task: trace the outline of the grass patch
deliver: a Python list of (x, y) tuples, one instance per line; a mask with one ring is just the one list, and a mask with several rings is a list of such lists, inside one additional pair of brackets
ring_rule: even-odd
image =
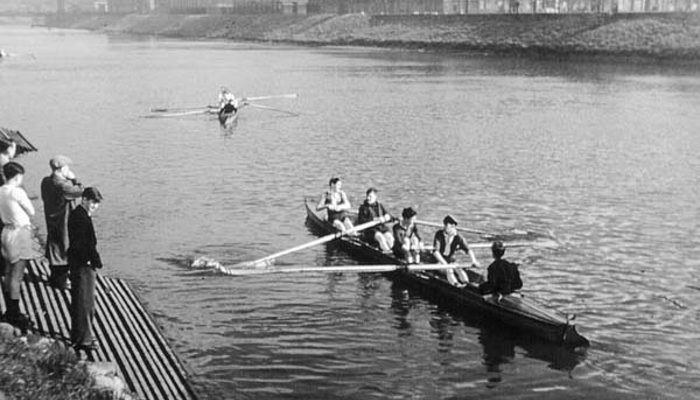
[(9, 399), (27, 400), (62, 399), (79, 400), (88, 399), (92, 400), (113, 399), (113, 393), (93, 388), (94, 380), (87, 371), (85, 364), (80, 362), (72, 349), (66, 348), (57, 343), (49, 345), (41, 344), (36, 336), (31, 336), (27, 338), (8, 338), (0, 335), (0, 398), (4, 395)]

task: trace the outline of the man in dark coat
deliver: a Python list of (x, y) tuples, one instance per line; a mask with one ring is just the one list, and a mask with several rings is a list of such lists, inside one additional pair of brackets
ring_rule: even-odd
[(96, 269), (102, 268), (101, 258), (96, 248), (97, 242), (91, 216), (98, 207), (103, 197), (97, 188), (89, 187), (83, 191), (81, 203), (69, 216), (68, 225), (69, 242), (70, 246), (67, 252), (70, 271), (71, 289), (71, 340), (76, 350), (82, 350), (87, 351), (96, 349), (96, 343), (93, 336), (92, 321), (95, 309), (94, 305)]
[(59, 155), (51, 159), (49, 164), (52, 170), (52, 174), (44, 178), (41, 183), (41, 194), (44, 205), (44, 210), (47, 229), (46, 248), (45, 255), (48, 260), (51, 271), (51, 284), (60, 289), (65, 289), (67, 285), (68, 271), (68, 261), (65, 254), (69, 244), (67, 225), (69, 215), (83, 191), (83, 186), (77, 180), (69, 167), (71, 160), (64, 156)]
[(492, 294), (500, 299), (503, 296), (508, 295), (522, 288), (523, 284), (518, 269), (518, 265), (510, 262), (502, 258), (505, 251), (504, 243), (496, 240), (492, 245), (492, 253), (495, 261), (488, 267), (487, 281), (481, 284), (479, 288), (482, 294)]

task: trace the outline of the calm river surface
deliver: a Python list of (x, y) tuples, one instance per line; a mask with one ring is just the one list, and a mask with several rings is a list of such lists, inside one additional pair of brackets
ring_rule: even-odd
[[(203, 398), (298, 399), (443, 398), (694, 398), (700, 391), (697, 368), (700, 363), (700, 231), (700, 73), (695, 69), (648, 65), (583, 64), (354, 48), (305, 48), (251, 44), (115, 37), (91, 33), (1, 26), (0, 46), (11, 52), (35, 54), (0, 61), (0, 125), (21, 130), (41, 151), (18, 159), (29, 169), (25, 182), (30, 195), (39, 195), (39, 180), (49, 172), (48, 159), (55, 154), (69, 154), (82, 181), (100, 186), (106, 199), (95, 218), (106, 274), (128, 280), (143, 298), (190, 371)], [(496, 231), (512, 228), (551, 230), (562, 244), (556, 248), (511, 249), (506, 255), (520, 263), (527, 294), (565, 312), (576, 313), (579, 329), (593, 344), (583, 355), (538, 342), (443, 308), (381, 275), (334, 274), (232, 277), (190, 268), (191, 259), (206, 255), (227, 264), (254, 259), (313, 239), (304, 222), (303, 196), (320, 194), (334, 175), (340, 175), (355, 206), (369, 186), (381, 188), (381, 199), (395, 212), (408, 205), (419, 205), (422, 219), (437, 221), (450, 212), (465, 226)], [(262, 104), (299, 112), (298, 118), (262, 109), (245, 108), (233, 132), (225, 132), (211, 116), (145, 119), (150, 107), (202, 106), (214, 102), (221, 84), (246, 97), (298, 92), (299, 99), (266, 101)], [(332, 245), (313, 248), (278, 260), (282, 263), (316, 265), (356, 263)], [(490, 255), (481, 250), (476, 254), (486, 266)], [(35, 221), (45, 231), (42, 216)]]

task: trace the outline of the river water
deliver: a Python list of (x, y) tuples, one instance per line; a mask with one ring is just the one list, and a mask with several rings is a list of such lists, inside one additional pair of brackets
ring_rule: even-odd
[[(2, 25), (0, 46), (11, 52), (31, 54), (0, 61), (0, 125), (19, 129), (41, 150), (18, 159), (28, 168), (25, 184), (30, 195), (39, 195), (39, 180), (49, 172), (47, 161), (53, 154), (69, 154), (82, 181), (99, 186), (106, 198), (95, 218), (106, 274), (131, 282), (190, 371), (202, 398), (301, 399), (368, 398), (690, 398), (698, 395), (700, 264), (700, 134), (700, 71), (687, 67), (560, 62), (356, 48), (308, 48), (255, 44), (139, 38)], [(380, 198), (395, 214), (407, 205), (418, 205), (421, 219), (439, 221), (449, 212), (465, 226), (496, 232), (513, 228), (551, 231), (561, 243), (557, 248), (510, 249), (506, 256), (520, 262), (527, 295), (576, 316), (580, 331), (593, 342), (586, 352), (571, 352), (443, 308), (381, 275), (331, 274), (231, 277), (189, 267), (193, 258), (207, 255), (225, 264), (254, 259), (313, 239), (304, 221), (303, 197), (322, 193), (330, 176), (340, 176), (355, 206), (368, 186), (381, 188)], [(245, 97), (297, 92), (300, 97), (259, 103), (300, 113), (297, 117), (264, 109), (245, 108), (233, 130), (222, 130), (211, 116), (147, 119), (150, 107), (203, 106), (214, 102), (222, 83)], [(330, 244), (280, 258), (279, 263), (314, 265), (357, 263)], [(478, 250), (477, 257), (487, 266), (490, 255)]]

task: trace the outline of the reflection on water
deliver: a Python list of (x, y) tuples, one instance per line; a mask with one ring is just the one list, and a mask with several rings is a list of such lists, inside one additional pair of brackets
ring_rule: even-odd
[[(107, 199), (95, 221), (107, 273), (129, 280), (141, 295), (202, 388), (214, 398), (565, 398), (685, 397), (700, 390), (694, 373), (700, 354), (692, 345), (700, 339), (696, 287), (700, 287), (699, 170), (700, 78), (696, 68), (541, 61), (353, 48), (314, 49), (219, 42), (191, 42), (0, 26), (3, 46), (36, 54), (36, 60), (9, 60), (0, 64), (0, 123), (25, 133), (41, 151), (23, 156), (27, 192), (36, 194), (52, 154), (69, 154), (81, 181), (99, 185)], [(586, 356), (572, 355), (467, 315), (441, 307), (380, 275), (320, 274), (230, 277), (189, 269), (186, 260), (205, 255), (226, 264), (255, 259), (315, 238), (304, 225), (303, 196), (321, 193), (336, 174), (344, 177), (344, 188), (356, 207), (368, 186), (379, 187), (382, 201), (394, 215), (405, 205), (418, 205), (421, 219), (438, 221), (449, 212), (465, 227), (500, 232), (515, 228), (554, 232), (561, 247), (510, 249), (506, 255), (521, 266), (526, 291), (554, 308), (578, 315), (577, 323), (593, 343)], [(212, 103), (222, 83), (244, 96), (299, 93), (299, 99), (269, 101), (270, 106), (300, 113), (289, 118), (267, 110), (246, 108), (233, 132), (222, 131), (215, 118), (140, 119), (152, 107), (181, 107)], [(334, 244), (288, 255), (279, 263), (315, 265), (356, 263)], [(42, 95), (41, 115), (36, 114), (37, 92)], [(489, 253), (476, 252), (483, 264)]]

